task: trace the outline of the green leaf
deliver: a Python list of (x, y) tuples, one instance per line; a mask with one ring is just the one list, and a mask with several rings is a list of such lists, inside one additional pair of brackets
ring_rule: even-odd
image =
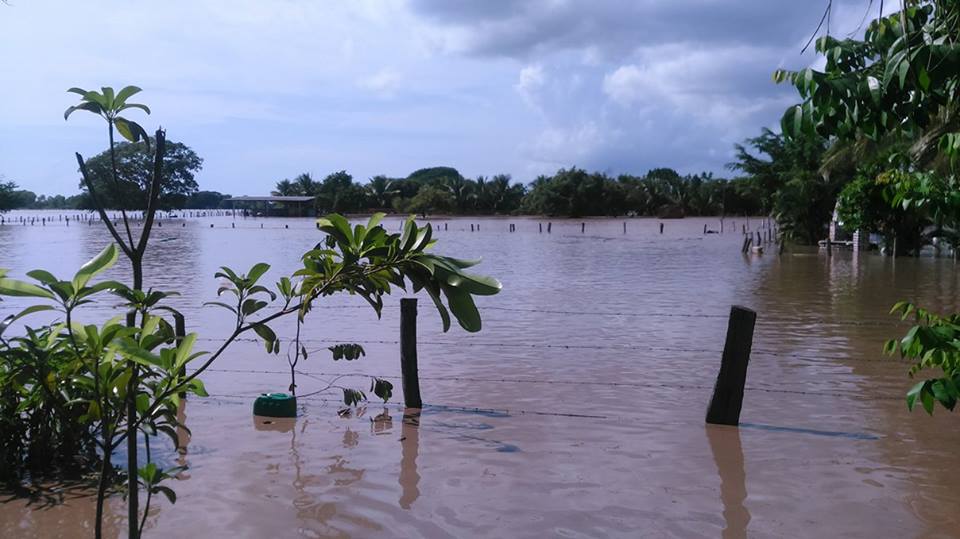
[(114, 122), (119, 133), (127, 140), (134, 143), (143, 140), (145, 143), (148, 150), (150, 149), (149, 137), (144, 128), (137, 123), (118, 116)]
[(379, 212), (375, 212), (370, 218), (367, 223), (366, 228), (368, 232), (372, 229), (379, 225), (382, 220), (385, 216), (385, 213)]
[(469, 332), (477, 332), (481, 330), (482, 326), (481, 318), (472, 297), (469, 293), (454, 287), (444, 286), (442, 288), (448, 300), (450, 310), (463, 329)]
[(202, 381), (198, 378), (194, 378), (189, 382), (188, 386), (192, 393), (196, 395), (201, 397), (205, 397), (209, 396)]
[(55, 276), (48, 272), (44, 270), (37, 269), (37, 270), (28, 271), (26, 275), (34, 279), (43, 284), (47, 285), (60, 281)]
[(114, 265), (118, 257), (118, 253), (115, 245), (111, 243), (96, 256), (81, 267), (74, 277), (72, 283), (74, 290), (78, 290), (84, 287), (91, 278)]
[(65, 110), (64, 115), (64, 119), (67, 120), (72, 113), (78, 110), (85, 110), (99, 115), (103, 113), (102, 107), (98, 104), (94, 102), (85, 102), (78, 105), (69, 107)]
[(267, 302), (260, 300), (250, 299), (246, 299), (242, 304), (242, 312), (245, 316), (253, 314), (267, 306)]
[(142, 110), (148, 114), (152, 113), (146, 105), (135, 103), (129, 103), (131, 104), (126, 104), (118, 108), (118, 112), (121, 111), (132, 108), (137, 108)]
[(114, 105), (117, 107), (122, 107), (125, 103), (128, 98), (142, 91), (140, 87), (129, 85), (120, 90), (117, 94), (114, 100)]
[(104, 108), (109, 109), (114, 109), (114, 91), (112, 87), (101, 87), (102, 97), (103, 95)]
[(48, 299), (55, 299), (54, 294), (48, 290), (29, 283), (7, 278), (0, 278), (0, 296), (31, 297), (36, 297)]
[(385, 402), (389, 401), (392, 395), (393, 385), (388, 381), (378, 378), (374, 378), (371, 383), (371, 391)]
[(906, 401), (909, 411), (912, 411), (920, 394), (925, 386), (926, 382), (920, 382), (915, 385), (907, 392), (906, 397)]
[(54, 310), (54, 307), (49, 305), (34, 305), (26, 308), (19, 312), (19, 313), (7, 316), (3, 321), (0, 321), (0, 337), (8, 327), (15, 321), (26, 316), (38, 312)]
[(265, 263), (256, 263), (250, 270), (247, 275), (247, 280), (251, 285), (256, 283), (262, 275), (270, 269), (270, 265)]
[(237, 284), (240, 280), (239, 276), (230, 268), (226, 266), (220, 266), (221, 271), (214, 274), (214, 277), (217, 278), (222, 277), (227, 279), (235, 284)]
[(929, 386), (931, 381), (926, 381), (924, 387), (920, 393), (920, 397), (922, 405), (924, 409), (929, 415), (933, 414), (935, 403), (936, 402), (935, 397)]
[(161, 485), (153, 486), (154, 492), (158, 493), (162, 493), (168, 500), (171, 504), (175, 504), (177, 499), (175, 491), (170, 488), (166, 486)]
[(268, 354), (271, 353), (275, 347), (274, 343), (278, 341), (276, 334), (271, 328), (264, 324), (257, 324), (253, 326), (254, 331), (265, 341), (264, 343)]
[(866, 79), (868, 90), (875, 103), (879, 103), (881, 99), (881, 92), (882, 86), (879, 80), (869, 75)]
[(918, 82), (922, 89), (925, 91), (929, 90), (931, 80), (927, 71), (921, 64), (919, 68)]
[(188, 333), (182, 340), (177, 347), (177, 349), (174, 367), (175, 372), (185, 365), (191, 358), (190, 354), (197, 338), (197, 333)]
[(125, 337), (116, 341), (116, 347), (123, 357), (140, 364), (150, 367), (163, 367), (160, 357), (151, 353), (142, 347), (135, 341), (129, 338)]
[(204, 306), (209, 305), (217, 306), (228, 310), (234, 313), (234, 314), (238, 314), (236, 308), (227, 304), (220, 302), (204, 302), (203, 304)]

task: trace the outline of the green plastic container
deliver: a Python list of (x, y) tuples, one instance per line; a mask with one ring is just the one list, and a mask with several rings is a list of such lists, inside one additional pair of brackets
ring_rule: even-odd
[(269, 394), (263, 394), (255, 400), (253, 411), (254, 415), (269, 417), (282, 417), (291, 418), (297, 416), (297, 402), (296, 397), (282, 393), (273, 393)]

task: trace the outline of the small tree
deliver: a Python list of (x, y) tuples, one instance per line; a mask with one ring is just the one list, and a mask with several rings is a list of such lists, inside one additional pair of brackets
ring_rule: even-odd
[[(149, 144), (121, 142), (112, 149), (86, 160), (87, 174), (101, 196), (100, 203), (109, 208), (147, 210), (149, 203), (149, 187), (152, 180), (152, 161), (154, 157)], [(166, 141), (162, 175), (163, 181), (158, 201), (160, 209), (183, 208), (188, 198), (199, 190), (194, 174), (202, 169), (203, 160), (190, 148), (182, 143)], [(115, 160), (119, 182), (113, 183), (113, 166)], [(81, 189), (87, 191), (85, 178), (81, 183)], [(150, 141), (155, 146), (156, 140)]]
[[(396, 288), (428, 292), (439, 311), (445, 332), (450, 326), (452, 314), (467, 331), (480, 331), (481, 319), (472, 296), (495, 294), (501, 289), (498, 281), (463, 271), (475, 263), (432, 254), (432, 227), (419, 227), (409, 218), (400, 234), (390, 234), (378, 224), (384, 215), (374, 215), (366, 225), (352, 228), (342, 216), (332, 215), (318, 221), (318, 228), (326, 234), (325, 240), (302, 256), (303, 268), (279, 281), (275, 292), (258, 282), (270, 268), (261, 262), (242, 274), (224, 266), (217, 275), (231, 282), (217, 293), (234, 295), (235, 302), (215, 302), (235, 316), (234, 330), (212, 353), (193, 353), (196, 334), (178, 335), (174, 329), (183, 315), (162, 303), (176, 293), (143, 289), (143, 262), (164, 179), (165, 132), (157, 129), (145, 220), (136, 242), (126, 212), (121, 213), (126, 238), (110, 221), (81, 155), (76, 156), (88, 191), (114, 241), (67, 281), (41, 269), (26, 274), (38, 284), (8, 278), (0, 268), (0, 296), (32, 297), (42, 301), (2, 321), (0, 332), (0, 414), (11, 427), (2, 438), (4, 455), (14, 455), (26, 437), (45, 430), (44, 435), (60, 433), (56, 425), (74, 425), (102, 454), (97, 501), (96, 536), (101, 538), (104, 501), (113, 478), (112, 453), (125, 441), (127, 445), (128, 537), (139, 538), (153, 494), (162, 493), (175, 502), (175, 492), (161, 483), (179, 470), (163, 470), (150, 460), (149, 436), (160, 432), (176, 438), (179, 393), (206, 394), (198, 377), (242, 335), (252, 330), (261, 338), (268, 353), (279, 353), (282, 340), (268, 324), (284, 316), (296, 314), (299, 326), (318, 300), (340, 292), (364, 298), (379, 315), (383, 307), (383, 296)], [(146, 106), (125, 102), (140, 90), (129, 86), (117, 93), (107, 86), (98, 92), (70, 89), (84, 97), (82, 103), (67, 110), (65, 118), (77, 109), (96, 113), (108, 122), (113, 186), (119, 185), (113, 141), (114, 128), (132, 142), (151, 143), (141, 126), (118, 115), (131, 107), (150, 112)], [(76, 318), (78, 308), (108, 291), (122, 298), (127, 309), (125, 326), (115, 318), (99, 326), (80, 324)], [(58, 311), (64, 318), (9, 339), (2, 333), (15, 322), (40, 311)], [(92, 279), (114, 264), (122, 251), (133, 265), (133, 286), (110, 280), (92, 284)], [(390, 383), (374, 378), (371, 391), (385, 400), (391, 396)], [(342, 387), (346, 404), (356, 404), (367, 397), (362, 391)], [(139, 467), (137, 453), (139, 432), (145, 436), (147, 463)], [(56, 413), (56, 421), (41, 421), (32, 429), (21, 428), (27, 417), (43, 417)], [(334, 358), (357, 354), (353, 344), (332, 348)], [(138, 507), (141, 486), (147, 495), (142, 517)], [(206, 355), (202, 363), (188, 376), (186, 366)], [(39, 415), (20, 413), (43, 402)], [(48, 396), (44, 399), (22, 400), (24, 394)], [(47, 360), (52, 353), (64, 355), (60, 361)], [(47, 365), (45, 369), (18, 367), (32, 364)], [(279, 296), (283, 306), (269, 308)], [(299, 331), (293, 342), (299, 349)]]
[(0, 212), (11, 210), (16, 208), (16, 199), (15, 192), (17, 188), (17, 184), (11, 181), (0, 181)]

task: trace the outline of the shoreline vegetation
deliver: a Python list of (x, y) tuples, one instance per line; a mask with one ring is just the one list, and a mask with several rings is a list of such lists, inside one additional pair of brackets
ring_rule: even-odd
[[(452, 215), (457, 216), (488, 215), (577, 217), (602, 216), (643, 216), (671, 218), (728, 214), (735, 215), (762, 215), (766, 207), (750, 178), (718, 179), (708, 172), (684, 176), (670, 168), (653, 169), (640, 176), (625, 174), (614, 176), (576, 168), (562, 169), (552, 176), (540, 176), (528, 184), (516, 182), (507, 174), (470, 179), (451, 167), (432, 167), (418, 170), (403, 178), (375, 176), (366, 183), (359, 183), (346, 171), (336, 171), (317, 181), (308, 173), (277, 182), (270, 196), (315, 196), (314, 213), (319, 214), (332, 211), (343, 214), (368, 215), (378, 212)], [(165, 211), (230, 209), (230, 194), (200, 190), (193, 176), (202, 166), (202, 160), (180, 143), (180, 156), (190, 162), (171, 166), (160, 206)], [(74, 196), (46, 196), (18, 188), (14, 182), (0, 182), (0, 210), (38, 209), (93, 210), (86, 187)], [(143, 210), (138, 179), (127, 175), (130, 191), (105, 201), (107, 207), (129, 210)], [(87, 161), (92, 176), (103, 175), (99, 156)], [(120, 162), (137, 147), (133, 143), (119, 144)], [(143, 169), (131, 163), (130, 170)]]

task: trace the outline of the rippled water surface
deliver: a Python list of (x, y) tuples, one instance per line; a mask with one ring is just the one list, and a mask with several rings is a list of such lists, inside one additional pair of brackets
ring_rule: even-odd
[[(359, 298), (330, 298), (309, 317), (304, 331), (311, 354), (298, 381), (301, 394), (315, 390), (340, 373), (366, 373), (395, 378), (394, 401), (340, 417), (335, 393), (302, 400), (298, 420), (266, 424), (251, 417), (252, 399), (261, 392), (286, 390), (285, 359), (262, 354), (256, 342), (240, 342), (203, 377), (212, 398), (189, 400), (184, 414), (193, 434), (186, 456), (164, 455), (191, 467), (175, 485), (178, 504), (159, 503), (148, 521), (148, 536), (323, 537), (718, 537), (947, 537), (960, 535), (960, 493), (954, 473), (959, 467), (957, 418), (939, 409), (934, 417), (906, 411), (907, 365), (881, 355), (881, 342), (904, 331), (886, 312), (895, 300), (910, 299), (940, 310), (957, 309), (957, 267), (949, 259), (888, 259), (871, 254), (796, 252), (744, 256), (740, 252), (744, 219), (726, 219), (725, 234), (703, 235), (704, 224), (718, 230), (718, 220), (687, 219), (674, 221), (636, 220), (599, 220), (553, 221), (551, 229), (536, 219), (434, 219), (439, 253), (485, 260), (477, 269), (504, 282), (501, 295), (479, 299), (484, 331), (468, 335), (457, 327), (445, 334), (428, 299), (420, 303), (419, 346), (423, 412), (403, 411), (399, 380), (399, 296), (391, 298), (380, 321)], [(210, 348), (230, 331), (231, 320), (201, 303), (214, 299), (218, 265), (244, 270), (259, 260), (271, 263), (270, 282), (296, 268), (300, 255), (321, 239), (311, 220), (204, 218), (167, 221), (155, 231), (148, 255), (146, 285), (184, 293), (173, 301)], [(103, 227), (63, 223), (55, 219), (45, 226), (0, 225), (0, 264), (16, 276), (39, 266), (67, 276), (109, 241)], [(729, 310), (734, 303), (756, 309), (758, 317), (740, 429), (704, 426), (704, 416), (719, 365)], [(93, 504), (83, 494), (67, 490), (53, 508), (14, 499), (0, 504), (0, 537), (76, 537), (92, 529)], [(332, 362), (324, 348), (332, 342), (361, 342), (368, 355), (356, 363)], [(111, 305), (97, 305), (86, 312), (92, 320), (111, 314)], [(116, 520), (126, 514), (120, 499), (110, 506)], [(126, 279), (129, 269), (121, 263), (109, 276)], [(16, 309), (17, 302), (3, 302), (0, 316)], [(278, 334), (292, 335), (292, 326), (280, 324)]]

